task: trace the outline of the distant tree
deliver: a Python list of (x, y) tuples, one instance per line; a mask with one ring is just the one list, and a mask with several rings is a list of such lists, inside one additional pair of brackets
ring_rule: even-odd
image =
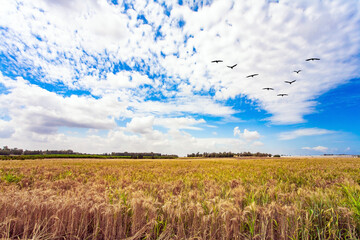
[(11, 155), (22, 155), (23, 154), (23, 150), (22, 149), (14, 148), (15, 149), (11, 149), (10, 152)]
[(1, 149), (0, 151), (0, 155), (10, 155), (10, 150), (5, 149)]
[(235, 157), (233, 156), (240, 157), (271, 157), (272, 155), (273, 154), (264, 153), (256, 152), (258, 153), (245, 152), (234, 154), (236, 153), (228, 152), (221, 152), (215, 153), (217, 152), (210, 152), (212, 153), (205, 152), (201, 154), (198, 151), (195, 155), (195, 153), (187, 154), (187, 157), (199, 157), (212, 158), (231, 157)]

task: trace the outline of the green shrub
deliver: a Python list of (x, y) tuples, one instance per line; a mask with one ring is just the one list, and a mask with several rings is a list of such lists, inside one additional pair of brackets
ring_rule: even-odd
[(18, 176), (10, 172), (5, 174), (0, 178), (4, 181), (8, 183), (17, 183), (23, 178), (20, 176)]

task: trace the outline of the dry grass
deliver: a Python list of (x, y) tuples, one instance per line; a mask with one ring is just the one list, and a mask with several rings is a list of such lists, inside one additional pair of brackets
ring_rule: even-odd
[(0, 238), (41, 239), (357, 239), (360, 235), (360, 159), (281, 159), (247, 160), (225, 159), (131, 160), (95, 160), (77, 159), (14, 161), (0, 161)]

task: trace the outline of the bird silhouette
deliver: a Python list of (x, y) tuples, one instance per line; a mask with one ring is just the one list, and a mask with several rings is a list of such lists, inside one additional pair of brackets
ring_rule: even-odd
[(288, 96), (288, 94), (279, 94), (276, 96), (282, 96), (280, 97)]
[(285, 81), (283, 82), (291, 84), (297, 81), (295, 80), (291, 81)]
[(275, 90), (272, 88), (263, 88), (263, 90)]
[(251, 75), (246, 76), (246, 78), (258, 76), (256, 75), (260, 75), (258, 74), (253, 74)]
[(227, 66), (227, 67), (232, 69), (238, 65), (236, 64), (232, 66)]
[(301, 70), (295, 70), (294, 72), (298, 74), (299, 74), (300, 71), (303, 71)]
[(223, 62), (223, 60), (214, 60), (210, 62), (215, 63)]
[(319, 58), (309, 58), (304, 61), (308, 61), (321, 60)]

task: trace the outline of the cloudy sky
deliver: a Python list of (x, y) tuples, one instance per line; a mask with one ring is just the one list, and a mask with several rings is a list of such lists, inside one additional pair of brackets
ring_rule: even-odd
[[(245, 151), (298, 155), (336, 153), (360, 154), (360, 1), (356, 0), (206, 0), (202, 1), (190, 0), (124, 0), (34, 0), (30, 1), (12, 0), (0, 0), (0, 145), (28, 149), (71, 149), (75, 151), (91, 153), (120, 152), (157, 152), (183, 155), (194, 152)], [(320, 58), (320, 61), (304, 61), (311, 57)], [(282, 97), (276, 96), (283, 93), (289, 95)], [(246, 77), (252, 74), (259, 74), (254, 77)], [(213, 64), (213, 60), (224, 60)], [(284, 83), (295, 80), (292, 84)]]

